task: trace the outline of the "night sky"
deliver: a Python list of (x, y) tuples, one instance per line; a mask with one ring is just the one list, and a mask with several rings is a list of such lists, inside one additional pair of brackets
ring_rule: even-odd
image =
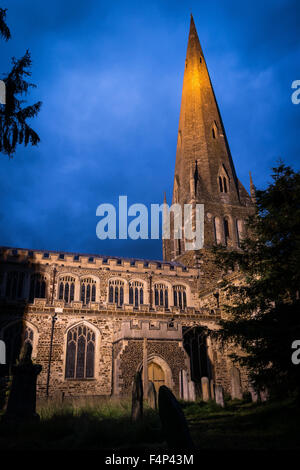
[(263, 188), (270, 180), (271, 168), (280, 157), (289, 165), (299, 169), (300, 144), (299, 135), (300, 107), (291, 103), (291, 83), (300, 78), (300, 56), (299, 33), (300, 1), (281, 0), (241, 2), (233, 0), (197, 1), (80, 1), (0, 0), (0, 7), (8, 8), (7, 19), (13, 38), (7, 43), (1, 41), (0, 72), (9, 72), (11, 56), (21, 57), (28, 47), (33, 57), (32, 80), (38, 86), (28, 97), (29, 103), (40, 99), (43, 103), (39, 116), (31, 123), (42, 139), (38, 147), (19, 148), (13, 159), (0, 154), (0, 245), (159, 259), (161, 255), (161, 241), (100, 241), (96, 236), (96, 207), (102, 203), (117, 203), (118, 195), (128, 195), (128, 203), (162, 203), (164, 190), (170, 203), (173, 181), (181, 93), (190, 17), (192, 11), (221, 112), (238, 176), (248, 190), (250, 169), (256, 187)]

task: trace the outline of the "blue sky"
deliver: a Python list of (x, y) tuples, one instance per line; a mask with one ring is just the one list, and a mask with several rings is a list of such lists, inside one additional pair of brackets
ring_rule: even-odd
[(234, 0), (192, 1), (77, 1), (0, 0), (0, 7), (8, 8), (7, 21), (13, 36), (8, 43), (1, 42), (0, 72), (9, 72), (11, 56), (20, 57), (28, 47), (33, 59), (32, 81), (39, 86), (30, 94), (29, 101), (42, 100), (42, 111), (32, 124), (42, 138), (39, 147), (20, 148), (12, 160), (0, 154), (0, 245), (105, 254), (145, 258), (161, 258), (161, 241), (101, 240), (96, 238), (96, 207), (102, 203), (117, 203), (118, 195), (128, 195), (128, 203), (161, 203), (165, 191), (170, 202), (173, 181), (182, 83), (190, 17), (192, 11), (220, 108), (238, 176), (248, 190), (250, 169), (256, 186), (263, 188), (270, 179), (270, 170), (279, 157), (295, 168), (299, 169), (300, 143), (299, 137), (300, 107), (291, 103), (291, 83), (300, 78), (299, 1), (278, 0), (243, 2)]

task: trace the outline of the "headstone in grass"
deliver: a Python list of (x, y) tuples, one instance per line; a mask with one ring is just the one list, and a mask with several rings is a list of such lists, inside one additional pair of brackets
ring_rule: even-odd
[(195, 384), (193, 381), (189, 381), (188, 385), (189, 389), (189, 401), (196, 401), (196, 397)]
[(231, 395), (232, 399), (239, 399), (241, 400), (243, 398), (241, 384), (240, 372), (238, 368), (234, 366), (233, 367), (231, 371)]
[(249, 390), (251, 397), (251, 399), (253, 403), (257, 403), (259, 398), (258, 392), (257, 391), (253, 385), (251, 383), (249, 386)]
[(32, 349), (32, 345), (27, 341), (22, 348), (19, 359), (18, 364), (12, 367), (12, 376), (13, 374), (11, 389), (8, 399), (6, 411), (3, 417), (4, 421), (16, 422), (31, 421), (39, 421), (39, 416), (36, 412), (36, 385), (37, 377), (40, 373), (42, 369), (42, 365), (33, 364), (31, 359)]
[(260, 398), (261, 402), (266, 402), (269, 398), (269, 394), (268, 389), (264, 388), (260, 390)]
[(143, 416), (143, 387), (141, 373), (137, 372), (135, 375), (133, 382), (132, 389), (132, 405), (131, 418), (133, 422), (135, 422), (141, 420)]
[(225, 404), (224, 403), (224, 394), (223, 387), (219, 385), (216, 385), (215, 388), (215, 398), (216, 404), (217, 404), (224, 408)]
[(210, 396), (213, 401), (215, 397), (215, 384), (213, 380), (210, 380)]
[(202, 400), (206, 402), (208, 402), (210, 399), (210, 385), (208, 377), (203, 377), (201, 378), (202, 396)]
[(151, 381), (149, 381), (148, 388), (148, 403), (151, 408), (156, 410), (157, 408), (157, 395), (155, 387), (153, 382)]
[(162, 426), (163, 434), (169, 448), (178, 450), (181, 449), (193, 449), (194, 445), (189, 431), (185, 417), (179, 403), (169, 388), (165, 386), (161, 386), (159, 390), (159, 414)]

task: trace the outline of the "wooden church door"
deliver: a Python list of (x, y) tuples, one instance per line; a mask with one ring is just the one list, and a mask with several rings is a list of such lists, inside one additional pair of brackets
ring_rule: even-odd
[(165, 375), (162, 369), (159, 365), (154, 362), (150, 362), (148, 366), (148, 380), (153, 382), (157, 393), (158, 393), (159, 389), (159, 387), (165, 384)]

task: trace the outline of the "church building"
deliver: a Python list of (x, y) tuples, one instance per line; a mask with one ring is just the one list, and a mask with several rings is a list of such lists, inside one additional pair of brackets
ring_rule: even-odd
[[(185, 250), (185, 239), (176, 239), (171, 225), (171, 240), (163, 240), (163, 260), (147, 260), (87, 254), (6, 247), (0, 247), (0, 339), (6, 343), (7, 364), (0, 366), (1, 377), (9, 376), (10, 367), (16, 362), (23, 342), (31, 342), (33, 360), (44, 368), (38, 378), (38, 395), (54, 397), (59, 394), (70, 397), (87, 396), (125, 396), (130, 394), (133, 378), (137, 371), (142, 371), (145, 394), (150, 380), (157, 389), (164, 384), (178, 397), (191, 400), (201, 396), (203, 377), (207, 377), (212, 398), (215, 385), (222, 385), (226, 393), (236, 397), (248, 391), (247, 374), (233, 365), (228, 355), (207, 333), (207, 327), (214, 330), (222, 314), (222, 293), (219, 287), (220, 273), (212, 261), (210, 248), (217, 243), (237, 250), (246, 230), (245, 221), (254, 208), (254, 189), (251, 181), (250, 196), (237, 177), (218, 106), (194, 22), (191, 17), (182, 91), (172, 203), (183, 204), (204, 204), (204, 247), (200, 250)], [(236, 377), (240, 383), (240, 390), (236, 390)], [(232, 276), (238, 278), (239, 274), (233, 271)]]

